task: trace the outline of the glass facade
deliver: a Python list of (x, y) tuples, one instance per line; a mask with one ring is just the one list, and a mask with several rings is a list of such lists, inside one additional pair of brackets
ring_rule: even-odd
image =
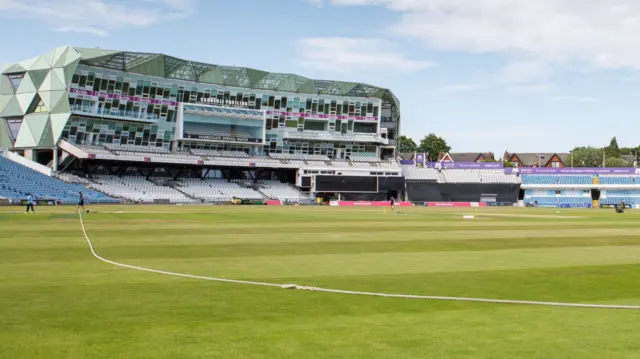
[(293, 74), (272, 73), (250, 68), (223, 66), (190, 61), (167, 55), (65, 46), (31, 59), (9, 65), (3, 69), (0, 79), (0, 145), (18, 148), (52, 148), (61, 137), (74, 141), (97, 144), (113, 142), (144, 143), (166, 146), (179, 139), (175, 127), (181, 103), (200, 104), (256, 111), (266, 114), (262, 132), (267, 139), (266, 143), (253, 144), (269, 152), (292, 151), (306, 153), (326, 152), (330, 156), (338, 150), (366, 151), (373, 147), (392, 147), (399, 128), (399, 101), (389, 90), (362, 83), (312, 79)]
[[(92, 129), (87, 131), (76, 116), (62, 135), (69, 140), (95, 144), (112, 143), (144, 144), (149, 143), (166, 147), (174, 138), (166, 138), (168, 133), (175, 133), (175, 126), (179, 102), (259, 110), (266, 112), (264, 153), (319, 154), (340, 158), (354, 153), (363, 154), (375, 154), (380, 142), (378, 134), (382, 103), (380, 99), (292, 93), (229, 87), (147, 76), (80, 65), (71, 78), (70, 105), (73, 112), (101, 116), (101, 120), (85, 120)], [(227, 149), (230, 145), (220, 144), (198, 144), (188, 143), (181, 148)], [(158, 133), (156, 123), (171, 126), (171, 130)], [(151, 122), (149, 124), (127, 125), (127, 120)], [(320, 135), (331, 135), (329, 141), (313, 140)], [(141, 131), (128, 131), (123, 128), (137, 128)], [(348, 141), (360, 135), (361, 141)], [(233, 147), (250, 148), (246, 146), (234, 145)]]
[(62, 137), (73, 143), (89, 145), (118, 144), (124, 144), (170, 148), (170, 144), (174, 136), (175, 130), (175, 124), (164, 121), (158, 121), (158, 123), (138, 123), (134, 122), (92, 118), (81, 116), (73, 116), (63, 130)]

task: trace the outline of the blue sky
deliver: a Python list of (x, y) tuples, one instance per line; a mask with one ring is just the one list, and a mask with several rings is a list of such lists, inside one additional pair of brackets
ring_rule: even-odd
[(508, 0), (232, 0), (0, 0), (0, 30), (3, 36), (0, 64), (12, 63), (41, 54), (58, 46), (66, 45), (164, 53), (188, 59), (220, 64), (246, 66), (272, 71), (297, 73), (308, 77), (357, 81), (390, 88), (401, 100), (403, 133), (417, 140), (431, 132), (445, 137), (455, 152), (563, 152), (579, 145), (605, 146), (612, 136), (617, 136), (620, 145), (634, 146), (640, 144), (638, 113), (640, 104), (640, 2), (632, 0), (583, 1), (579, 0), (538, 0), (529, 2)]

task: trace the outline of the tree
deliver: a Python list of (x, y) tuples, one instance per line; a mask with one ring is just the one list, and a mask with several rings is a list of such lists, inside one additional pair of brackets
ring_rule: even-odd
[(631, 167), (632, 165), (627, 161), (621, 158), (617, 157), (606, 158), (605, 165), (607, 167)]
[(577, 147), (571, 151), (570, 156), (569, 163), (565, 163), (566, 166), (583, 167), (602, 167), (603, 150), (598, 148), (590, 147)]
[(416, 152), (416, 151), (418, 147), (415, 142), (411, 138), (404, 136), (400, 136), (397, 141), (397, 147), (398, 153), (411, 153)]
[(620, 154), (623, 155), (630, 155), (628, 154), (635, 155), (638, 151), (639, 153), (639, 148), (637, 147), (623, 147), (621, 148), (620, 149)]
[(428, 153), (428, 154), (432, 161), (437, 161), (440, 152), (445, 153), (450, 152), (451, 148), (444, 139), (432, 133), (423, 138), (418, 147), (418, 151)]
[(608, 146), (604, 149), (605, 153), (608, 158), (619, 158), (621, 153), (621, 151), (618, 145), (616, 137), (614, 136), (611, 140), (609, 146)]
[(511, 161), (505, 161), (504, 163), (504, 167), (507, 168), (515, 168), (514, 162), (513, 164)]

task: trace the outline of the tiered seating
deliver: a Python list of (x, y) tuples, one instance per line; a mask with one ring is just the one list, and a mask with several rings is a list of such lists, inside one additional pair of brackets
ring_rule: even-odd
[(123, 198), (138, 202), (149, 203), (156, 201), (167, 201), (171, 203), (194, 203), (195, 201), (189, 198), (182, 193), (170, 187), (164, 186), (159, 186), (149, 181), (142, 177), (136, 176), (125, 176), (119, 177), (108, 175), (98, 175), (94, 177), (96, 182), (93, 187), (106, 193)]
[(301, 193), (295, 188), (288, 184), (277, 181), (261, 181), (261, 192), (265, 194), (269, 199), (276, 199), (280, 200), (284, 202), (292, 202), (296, 203), (300, 202), (301, 198)]
[[(350, 167), (351, 165), (349, 162), (336, 160), (337, 161), (331, 161), (331, 165), (333, 166), (340, 167)], [(324, 162), (312, 161), (308, 161), (309, 164), (320, 165), (326, 165), (326, 163)], [(362, 166), (357, 166), (355, 163), (353, 165), (356, 167), (360, 167), (364, 166), (365, 167), (370, 167), (370, 165), (366, 163), (359, 164)]]
[(510, 174), (505, 174), (504, 171), (500, 171), (480, 170), (479, 175), (482, 183), (487, 183), (510, 184), (515, 184), (521, 182), (517, 176)]
[(413, 166), (403, 166), (402, 171), (404, 175), (407, 180), (424, 180), (437, 181), (439, 180), (438, 171), (432, 168), (421, 168)]
[(640, 191), (632, 190), (606, 190), (606, 196), (604, 196), (600, 199), (600, 203), (607, 205), (621, 204), (623, 200), (627, 204), (633, 205), (640, 204)]
[(250, 188), (245, 188), (236, 183), (228, 182), (222, 179), (196, 179), (190, 178), (182, 181), (181, 191), (193, 197), (202, 199), (211, 202), (230, 202), (233, 198), (250, 199), (263, 199), (264, 197), (258, 192)]
[(616, 175), (612, 176), (599, 176), (599, 184), (614, 185), (631, 185), (640, 184), (640, 181), (637, 176), (623, 176)]
[(539, 206), (548, 206), (571, 205), (586, 205), (592, 202), (591, 198), (587, 197), (564, 197), (560, 196), (556, 197), (545, 197), (534, 196), (530, 197), (525, 197), (525, 203), (532, 203), (537, 201)]
[(481, 179), (478, 171), (474, 170), (454, 170), (448, 169), (450, 170), (445, 170), (441, 172), (446, 183), (480, 183)]
[(247, 153), (240, 151), (221, 151), (213, 150), (191, 149), (191, 153), (197, 156), (208, 157), (218, 157), (241, 158), (249, 158), (249, 155)]
[(350, 158), (352, 162), (360, 162), (377, 163), (381, 161), (380, 159), (376, 157), (364, 156), (357, 156), (351, 155)]
[(68, 173), (59, 173), (55, 176), (59, 179), (67, 183), (77, 183), (85, 185), (89, 185), (91, 182), (88, 180), (84, 178)]
[(28, 193), (32, 193), (37, 200), (56, 200), (63, 204), (70, 204), (77, 203), (79, 199), (79, 192), (83, 192), (85, 199), (88, 203), (115, 203), (120, 202), (103, 194), (86, 188), (81, 184), (68, 184), (56, 178), (47, 176), (0, 156), (0, 197), (16, 200), (26, 199)]
[(85, 152), (89, 154), (91, 154), (99, 156), (111, 157), (115, 157), (115, 154), (106, 149), (105, 147), (101, 146), (100, 146), (78, 145), (77, 147), (81, 149)]
[[(331, 166), (331, 162), (327, 161), (313, 161), (307, 160), (302, 164), (305, 164), (309, 166), (318, 167), (324, 167)], [(347, 162), (347, 166), (349, 166), (348, 164)]]
[(399, 165), (397, 161), (393, 159), (391, 159), (387, 161), (383, 161), (378, 164), (379, 167), (390, 168), (398, 169)]
[(624, 201), (627, 204), (634, 206), (640, 204), (640, 197), (624, 196), (609, 196), (606, 198), (602, 198), (599, 202), (604, 205), (613, 205), (620, 204)]
[(329, 157), (325, 155), (315, 155), (307, 154), (309, 155), (301, 154), (297, 154), (275, 153), (270, 153), (269, 156), (276, 159), (287, 160), (313, 161), (330, 161)]
[(522, 175), (522, 183), (525, 184), (546, 185), (550, 184), (571, 185), (587, 185), (593, 183), (593, 177), (589, 175), (526, 175)]
[(183, 152), (179, 152), (177, 153), (173, 153), (169, 154), (165, 153), (155, 153), (148, 155), (152, 160), (156, 160), (160, 159), (164, 162), (171, 163), (180, 163), (191, 162), (201, 160), (201, 157), (193, 155), (189, 153)]
[(105, 144), (105, 148), (111, 151), (122, 152), (146, 153), (152, 153), (161, 154), (165, 153), (167, 154), (171, 152), (165, 147), (147, 146), (131, 145), (127, 145)]

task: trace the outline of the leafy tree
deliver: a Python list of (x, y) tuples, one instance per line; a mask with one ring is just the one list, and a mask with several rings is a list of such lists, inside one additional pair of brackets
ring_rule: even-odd
[(432, 161), (437, 161), (439, 153), (445, 153), (450, 152), (451, 148), (443, 138), (431, 133), (423, 138), (420, 143), (418, 147), (418, 151), (428, 153), (428, 154)]
[(515, 168), (515, 164), (510, 161), (505, 161), (504, 163), (504, 167), (507, 168)]
[(621, 154), (621, 151), (619, 147), (617, 142), (617, 138), (614, 136), (611, 140), (609, 145), (605, 149), (605, 153), (608, 158), (619, 158)]
[(598, 148), (590, 147), (577, 147), (571, 151), (570, 156), (569, 163), (565, 163), (565, 165), (570, 166), (572, 163), (574, 167), (602, 167), (603, 150)]
[(605, 166), (608, 167), (629, 167), (633, 165), (629, 163), (629, 162), (619, 157), (610, 157), (612, 158), (607, 158), (605, 161)]
[(621, 147), (620, 150), (621, 155), (626, 155), (630, 154), (635, 155), (638, 151), (639, 153), (639, 148), (637, 147)]
[(398, 152), (401, 153), (411, 153), (416, 152), (416, 151), (418, 147), (415, 142), (411, 138), (404, 136), (400, 136), (397, 141)]

